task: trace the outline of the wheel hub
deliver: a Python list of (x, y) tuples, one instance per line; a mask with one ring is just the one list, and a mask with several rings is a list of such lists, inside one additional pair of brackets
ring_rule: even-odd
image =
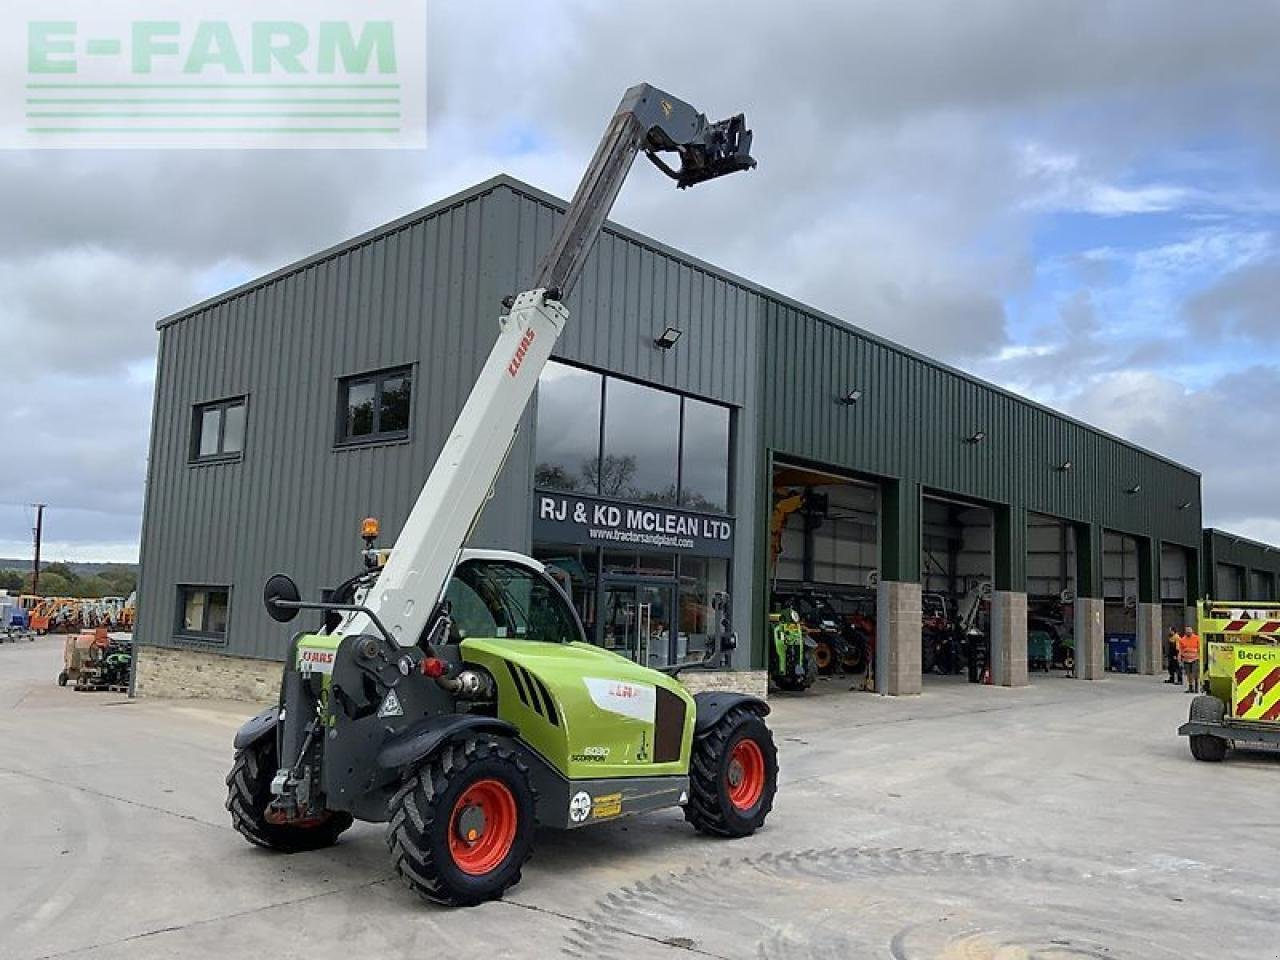
[(730, 762), (727, 773), (728, 784), (732, 787), (738, 787), (742, 782), (744, 774), (743, 766), (739, 758), (733, 757)]
[(483, 808), (476, 803), (465, 807), (458, 815), (455, 827), (458, 838), (469, 843), (474, 843), (483, 837), (486, 825), (486, 818)]

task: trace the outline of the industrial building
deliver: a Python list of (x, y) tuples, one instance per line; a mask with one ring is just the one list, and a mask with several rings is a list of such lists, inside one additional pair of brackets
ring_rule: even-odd
[[(1280, 553), (1203, 529), (1197, 472), (857, 328), (659, 243), (611, 223), (568, 302), (571, 319), (471, 543), (528, 552), (557, 568), (593, 641), (650, 664), (696, 656), (712, 630), (711, 598), (727, 591), (739, 640), (734, 669), (758, 672), (767, 668), (770, 606), (787, 595), (821, 598), (824, 607), (875, 625), (874, 689), (895, 695), (920, 692), (930, 676), (959, 672), (952, 651), (928, 646), (929, 623), (966, 615), (985, 639), (985, 660), (993, 682), (1020, 686), (1033, 668), (1097, 679), (1109, 668), (1157, 672), (1163, 626), (1184, 623), (1188, 607), (1226, 569), (1240, 569), (1251, 599), (1275, 598)], [(288, 571), (313, 598), (359, 569), (361, 518), (379, 517), (385, 546), (394, 540), (495, 338), (502, 299), (526, 286), (564, 203), (505, 175), (161, 321), (137, 626), (139, 690), (171, 692), (185, 684), (234, 696), (268, 683), (291, 633), (262, 613), (261, 586), (272, 573)]]

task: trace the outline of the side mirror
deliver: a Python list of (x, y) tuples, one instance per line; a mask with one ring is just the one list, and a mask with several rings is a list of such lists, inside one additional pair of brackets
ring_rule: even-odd
[(297, 607), (280, 605), (280, 601), (287, 603), (298, 603), (301, 598), (297, 585), (289, 576), (277, 574), (269, 578), (264, 587), (263, 601), (268, 616), (280, 623), (287, 623), (295, 619), (299, 612)]

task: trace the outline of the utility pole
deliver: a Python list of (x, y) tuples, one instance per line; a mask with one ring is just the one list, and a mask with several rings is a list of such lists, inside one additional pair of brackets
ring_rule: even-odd
[(47, 504), (33, 504), (36, 511), (35, 525), (33, 530), (34, 542), (33, 576), (32, 593), (38, 595), (38, 585), (40, 569), (40, 558), (42, 538), (43, 512)]

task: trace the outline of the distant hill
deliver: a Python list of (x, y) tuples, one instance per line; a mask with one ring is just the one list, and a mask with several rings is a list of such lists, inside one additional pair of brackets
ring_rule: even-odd
[[(42, 559), (42, 569), (52, 563), (59, 562), (65, 563), (76, 574), (84, 576), (91, 576), (107, 568), (122, 568), (137, 573), (140, 565), (133, 563), (77, 562), (66, 561), (48, 560)], [(0, 558), (0, 570), (17, 570), (25, 572), (29, 571), (31, 567), (31, 559), (16, 559)]]

